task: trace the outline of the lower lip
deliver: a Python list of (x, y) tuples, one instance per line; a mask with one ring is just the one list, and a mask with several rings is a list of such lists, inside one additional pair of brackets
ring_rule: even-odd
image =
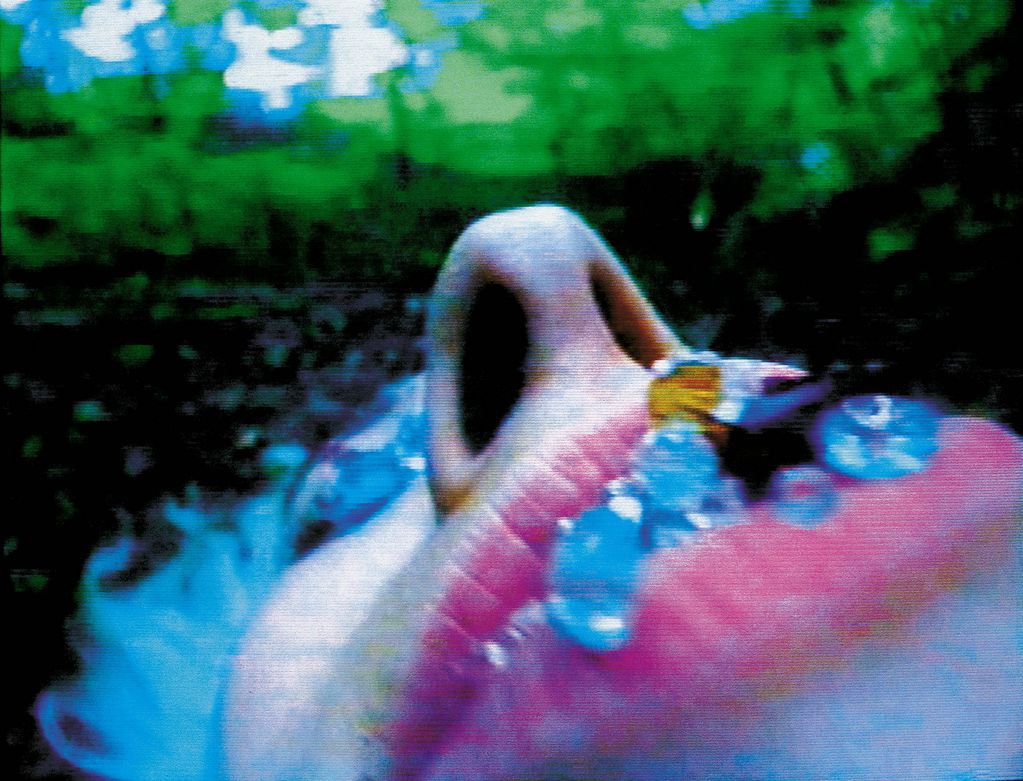
[[(633, 639), (621, 650), (589, 658), (626, 688), (653, 691), (660, 706), (689, 708), (775, 696), (797, 687), (807, 674), (848, 658), (873, 637), (894, 636), (938, 596), (957, 589), (974, 573), (1002, 567), (1011, 547), (1005, 540), (1014, 532), (1023, 458), (1018, 440), (990, 423), (949, 420), (941, 431), (942, 447), (927, 472), (895, 480), (846, 485), (836, 514), (814, 530), (779, 523), (766, 503), (753, 506), (751, 523), (703, 533), (695, 545), (651, 554), (634, 613)], [(557, 475), (516, 482), (490, 510), (482, 510), (479, 531), (463, 553), (425, 634), (398, 715), (387, 731), (397, 779), (421, 777), (494, 671), (481, 654), (479, 646), (503, 629), (516, 609), (543, 596), (548, 543), (557, 530), (557, 517), (573, 515), (595, 503), (605, 481), (626, 471), (629, 456), (645, 429), (645, 411), (616, 420), (614, 427), (582, 437), (558, 461)], [(521, 711), (504, 717), (527, 721), (537, 714), (524, 690)], [(574, 456), (591, 462), (585, 470), (569, 470)]]

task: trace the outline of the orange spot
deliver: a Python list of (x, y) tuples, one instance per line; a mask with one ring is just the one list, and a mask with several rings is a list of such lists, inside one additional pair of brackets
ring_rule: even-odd
[(655, 426), (662, 426), (677, 419), (695, 422), (702, 431), (716, 441), (723, 439), (727, 430), (725, 426), (712, 418), (713, 410), (720, 404), (722, 380), (720, 367), (706, 364), (684, 364), (679, 366), (670, 374), (664, 377), (655, 378), (650, 385), (648, 395), (650, 417)]

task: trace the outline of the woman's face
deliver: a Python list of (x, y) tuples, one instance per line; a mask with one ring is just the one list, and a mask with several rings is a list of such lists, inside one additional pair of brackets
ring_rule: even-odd
[[(741, 522), (698, 530), (685, 545), (645, 553), (629, 592), (625, 641), (595, 648), (551, 618), (551, 568), (571, 520), (606, 501), (608, 484), (635, 469), (634, 453), (654, 425), (648, 409), (652, 364), (681, 348), (600, 239), (576, 215), (556, 207), (533, 207), (487, 217), (463, 233), (439, 279), (432, 303), (426, 396), (429, 421), (429, 474), (356, 534), (340, 539), (292, 568), (239, 649), (225, 710), (226, 761), (234, 779), (662, 779), (960, 778), (972, 772), (999, 779), (1023, 776), (1023, 646), (1019, 508), (1023, 458), (1020, 441), (992, 423), (946, 418), (937, 432), (938, 450), (924, 471), (889, 480), (836, 479), (836, 500), (816, 522), (795, 524), (772, 501), (745, 501)], [(784, 379), (787, 367), (766, 364), (763, 380)]]

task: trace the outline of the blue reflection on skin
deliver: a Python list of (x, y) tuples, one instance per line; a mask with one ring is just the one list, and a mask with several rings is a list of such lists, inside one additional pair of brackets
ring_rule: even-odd
[[(335, 501), (318, 508), (329, 527), (320, 543), (345, 533), (402, 496), (423, 472), (425, 437), (421, 375), (386, 386), (367, 410), (373, 417), (353, 435), (338, 440), (310, 463), (305, 448), (292, 442), (268, 446), (261, 459), (266, 477), (264, 491), (231, 505), (211, 499), (167, 500), (157, 511), (181, 538), (170, 560), (154, 562), (157, 552), (126, 536), (94, 552), (82, 577), (76, 646), (82, 670), (74, 679), (56, 682), (37, 699), (36, 716), (45, 739), (61, 757), (87, 773), (120, 781), (218, 781), (223, 778), (218, 752), (219, 699), (239, 639), (270, 590), (297, 555), (296, 544), (310, 518), (302, 513), (301, 493), (317, 468), (331, 467), (337, 476), (332, 492)], [(148, 569), (142, 576), (131, 574), (139, 564)], [(290, 488), (298, 480), (298, 494)]]

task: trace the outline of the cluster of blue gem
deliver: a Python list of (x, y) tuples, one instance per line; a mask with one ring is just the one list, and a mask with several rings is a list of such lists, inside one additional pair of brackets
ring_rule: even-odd
[[(587, 649), (600, 652), (620, 648), (629, 641), (631, 605), (644, 556), (652, 550), (689, 544), (704, 530), (741, 522), (748, 512), (741, 482), (721, 470), (717, 451), (695, 423), (680, 420), (648, 433), (636, 455), (631, 475), (608, 484), (606, 503), (563, 523), (563, 531), (555, 545), (548, 582), (547, 612), (554, 626), (574, 642)], [(804, 527), (816, 527), (836, 511), (840, 498), (834, 475), (866, 480), (894, 478), (925, 470), (937, 447), (938, 413), (923, 401), (876, 395), (850, 398), (821, 414), (814, 429), (820, 464), (803, 464), (779, 470), (771, 480), (768, 502), (778, 520)]]

